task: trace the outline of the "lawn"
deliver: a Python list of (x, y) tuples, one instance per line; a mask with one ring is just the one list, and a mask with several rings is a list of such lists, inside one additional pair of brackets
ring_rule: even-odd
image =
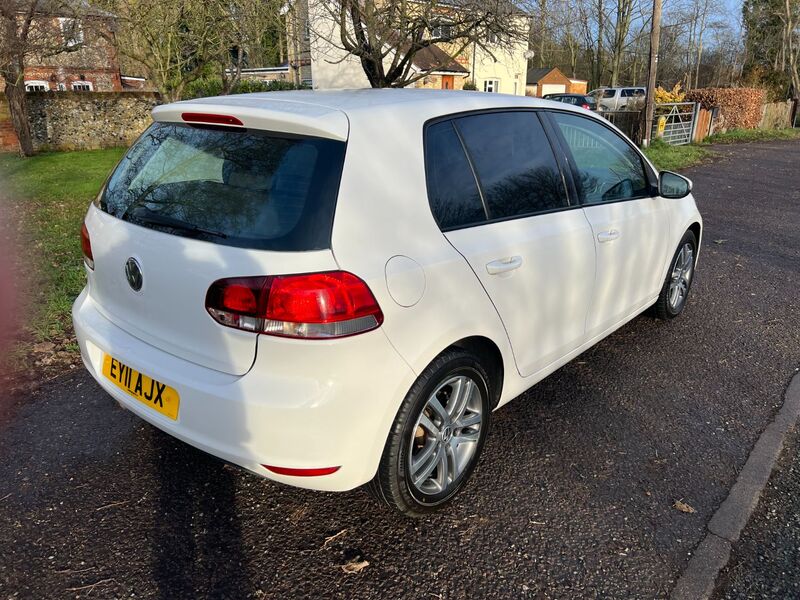
[(650, 147), (643, 149), (644, 153), (655, 165), (660, 170), (677, 171), (699, 163), (713, 155), (713, 153), (707, 149), (695, 144), (676, 146), (671, 146), (660, 140), (654, 140)]
[(710, 136), (703, 141), (703, 145), (714, 144), (726, 144), (744, 142), (752, 142), (791, 139), (796, 139), (800, 138), (800, 128), (786, 128), (782, 129), (734, 129), (723, 133)]
[(671, 146), (660, 140), (654, 140), (649, 148), (643, 149), (644, 152), (659, 170), (677, 171), (700, 163), (713, 156), (714, 152), (705, 147), (714, 144), (727, 144), (792, 139), (800, 139), (800, 129), (787, 128), (766, 130), (754, 129), (735, 129), (708, 137), (702, 143), (678, 146)]
[[(21, 304), (26, 307), (25, 320), (29, 341), (21, 344), (14, 354), (22, 357), (33, 347), (50, 354), (75, 350), (70, 317), (71, 304), (85, 283), (80, 242), (80, 225), (87, 209), (110, 171), (123, 154), (123, 148), (94, 151), (47, 153), (24, 159), (12, 154), (0, 154), (0, 179), (4, 196), (0, 200), (9, 204), (5, 209), (10, 218), (20, 220), (23, 246), (31, 250), (19, 254), (19, 260), (32, 261), (34, 268)], [(29, 263), (25, 263), (25, 271), (30, 272)]]

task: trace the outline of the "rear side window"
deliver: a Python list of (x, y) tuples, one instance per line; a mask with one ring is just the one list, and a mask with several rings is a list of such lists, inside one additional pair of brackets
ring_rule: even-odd
[(592, 204), (638, 198), (649, 195), (649, 183), (641, 156), (626, 141), (613, 131), (592, 119), (570, 114), (552, 112), (552, 117), (560, 130), (573, 158), (578, 174), (578, 188), (583, 203)]
[(126, 155), (108, 181), (99, 203), (100, 208), (111, 215), (136, 224), (171, 233), (239, 247), (285, 251), (329, 249), (335, 205), (346, 145), (335, 140), (296, 137), (261, 131), (203, 127), (172, 123), (154, 123)]
[(476, 224), (487, 220), (476, 182), (460, 141), (451, 121), (446, 121), (431, 125), (426, 129), (425, 152), (428, 192), (431, 209), (441, 229), (449, 229)]
[(478, 178), (490, 219), (500, 219), (537, 213), (566, 207), (568, 202), (563, 182), (548, 140), (537, 115), (532, 112), (496, 112), (458, 118), (454, 122), (462, 137)]

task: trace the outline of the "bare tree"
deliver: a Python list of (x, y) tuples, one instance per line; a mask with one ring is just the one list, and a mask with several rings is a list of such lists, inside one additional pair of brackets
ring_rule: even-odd
[(116, 35), (119, 45), (120, 53), (145, 66), (151, 80), (166, 99), (171, 101), (180, 99), (187, 85), (202, 76), (206, 71), (210, 62), (217, 56), (220, 50), (218, 35), (219, 29), (225, 25), (219, 21), (221, 11), (213, 3), (200, 0), (113, 0), (108, 6), (117, 16), (119, 27)]
[(527, 39), (529, 24), (526, 15), (508, 0), (461, 0), (450, 4), (433, 0), (319, 0), (310, 8), (317, 18), (321, 18), (334, 27), (314, 26), (314, 35), (321, 37), (345, 52), (358, 58), (371, 87), (403, 87), (427, 75), (428, 71), (415, 69), (414, 60), (418, 54), (433, 45), (446, 46), (450, 57), (457, 57), (470, 48), (480, 48), (492, 56)]
[(32, 56), (46, 56), (79, 49), (80, 45), (71, 40), (65, 40), (55, 22), (55, 16), (77, 18), (81, 16), (76, 9), (83, 5), (51, 1), (46, 3), (42, 0), (0, 0), (0, 75), (4, 84), (12, 123), (19, 140), (21, 154), (29, 157), (34, 151), (30, 126), (24, 78), (26, 62)]

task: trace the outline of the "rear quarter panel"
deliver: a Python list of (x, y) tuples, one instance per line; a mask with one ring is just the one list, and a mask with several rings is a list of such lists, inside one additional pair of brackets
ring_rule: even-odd
[[(339, 266), (358, 275), (368, 283), (384, 312), (385, 320), (382, 326), (390, 341), (417, 375), (443, 350), (458, 340), (472, 336), (484, 336), (495, 342), (503, 357), (506, 379), (516, 372), (507, 336), (495, 308), (464, 258), (451, 246), (437, 226), (428, 205), (424, 165), (423, 138), (424, 116), (412, 122), (401, 121), (388, 110), (375, 110), (351, 119), (350, 134), (333, 229), (333, 252)], [(386, 272), (387, 261), (393, 256), (405, 256), (420, 265), (424, 275), (424, 288), (421, 298), (411, 306), (400, 306), (390, 294)], [(403, 398), (399, 396), (391, 411), (393, 417)]]

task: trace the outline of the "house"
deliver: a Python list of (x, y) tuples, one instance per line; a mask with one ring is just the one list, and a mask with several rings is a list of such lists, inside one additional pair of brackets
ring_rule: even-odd
[[(475, 44), (462, 48), (431, 45), (415, 54), (411, 71), (421, 77), (409, 87), (436, 89), (462, 89), (467, 82), (472, 82), (479, 91), (525, 95), (525, 82), (527, 41), (521, 41), (509, 48), (496, 40), (486, 40), (487, 50)], [(359, 59), (340, 48), (334, 41), (339, 39), (339, 24), (322, 10), (309, 11), (308, 0), (298, 0), (286, 9), (287, 31), (288, 67), (293, 78), (316, 89), (349, 89), (370, 87)], [(521, 14), (518, 18), (523, 19), (527, 27), (527, 17)]]
[(64, 2), (43, 2), (41, 12), (33, 21), (40, 32), (41, 39), (53, 41), (40, 44), (42, 49), (27, 56), (24, 71), (24, 83), (27, 91), (75, 91), (80, 92), (123, 91), (118, 55), (114, 41), (114, 15), (92, 7), (82, 2), (72, 8)]
[(586, 94), (588, 83), (586, 80), (569, 78), (562, 73), (558, 68), (550, 67), (532, 68), (527, 71), (526, 86), (526, 95), (531, 96), (543, 97), (548, 94), (561, 93), (565, 93)]

